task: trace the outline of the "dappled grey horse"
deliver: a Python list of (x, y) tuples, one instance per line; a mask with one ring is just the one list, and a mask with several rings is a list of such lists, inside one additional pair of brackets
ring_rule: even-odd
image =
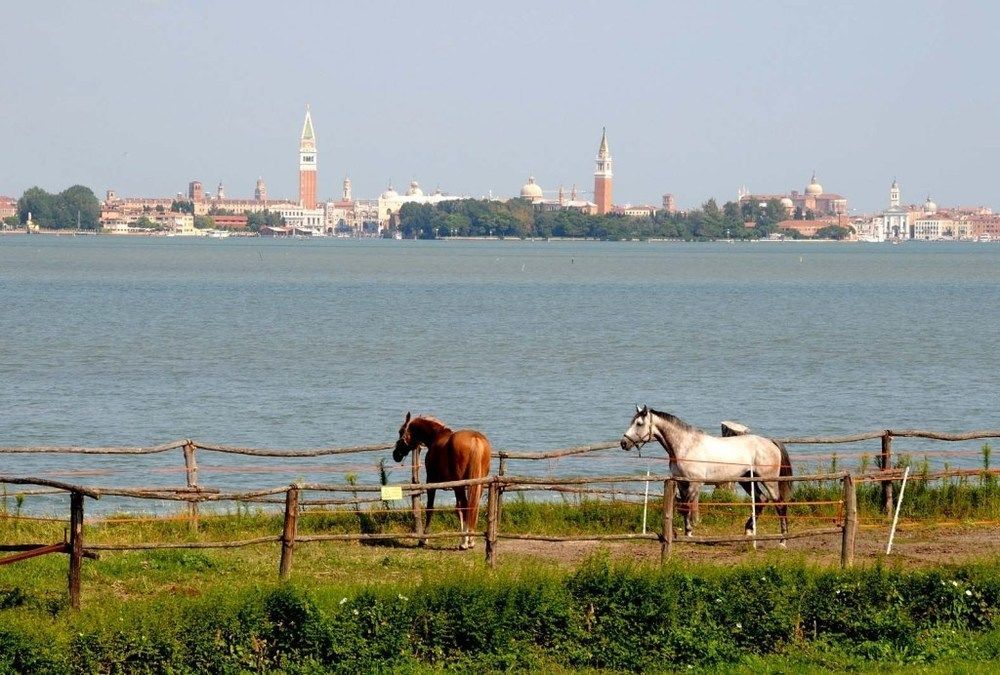
[[(693, 513), (696, 509), (702, 485), (707, 482), (730, 482), (739, 481), (742, 488), (751, 495), (751, 483), (742, 479), (753, 476), (760, 478), (773, 478), (792, 475), (791, 463), (784, 445), (777, 441), (751, 434), (728, 437), (712, 436), (668, 413), (636, 406), (636, 411), (620, 442), (622, 450), (637, 448), (652, 440), (659, 441), (669, 456), (672, 476), (678, 479), (680, 500), (684, 507), (685, 532), (689, 536), (693, 536)], [(757, 483), (755, 513), (745, 524), (746, 534), (751, 536), (754, 517), (759, 516), (764, 507), (764, 499), (772, 501), (779, 516), (781, 535), (787, 534), (787, 505), (791, 495), (792, 486), (790, 481), (765, 480)], [(783, 538), (779, 545), (786, 545)]]

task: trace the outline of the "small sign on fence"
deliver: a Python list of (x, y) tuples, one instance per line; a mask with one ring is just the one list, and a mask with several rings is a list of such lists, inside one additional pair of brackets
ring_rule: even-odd
[(381, 500), (386, 501), (401, 500), (403, 499), (402, 488), (401, 486), (382, 486), (381, 491)]

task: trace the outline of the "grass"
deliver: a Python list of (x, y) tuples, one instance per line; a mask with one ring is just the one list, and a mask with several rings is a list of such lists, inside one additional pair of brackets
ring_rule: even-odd
[[(679, 669), (701, 672), (811, 672), (921, 666), (933, 672), (980, 671), (1000, 656), (1000, 577), (994, 563), (916, 570), (876, 567), (850, 571), (834, 570), (796, 560), (764, 559), (752, 564), (729, 566), (680, 563), (664, 570), (635, 563), (616, 563), (601, 554), (576, 567), (556, 568), (526, 559), (509, 559), (488, 575), (480, 558), (414, 549), (380, 551), (368, 546), (303, 547), (300, 568), (289, 585), (276, 582), (272, 574), (255, 575), (266, 562), (255, 549), (201, 553), (176, 551), (117, 554), (88, 566), (103, 575), (105, 587), (91, 591), (81, 614), (71, 614), (47, 596), (42, 578), (58, 571), (51, 558), (29, 561), (18, 578), (0, 578), (0, 671), (65, 672), (386, 672), (439, 672), (443, 670), (526, 670), (552, 672), (663, 671)], [(138, 582), (162, 590), (152, 596), (128, 592)]]

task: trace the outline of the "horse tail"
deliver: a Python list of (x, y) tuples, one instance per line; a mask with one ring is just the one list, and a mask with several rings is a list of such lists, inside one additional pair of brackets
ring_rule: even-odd
[[(780, 452), (780, 461), (779, 476), (792, 476), (793, 474), (791, 463), (786, 447), (782, 442), (772, 439), (770, 440), (777, 446)], [(779, 484), (779, 492), (780, 500), (785, 503), (789, 502), (793, 488), (792, 481), (781, 481)]]

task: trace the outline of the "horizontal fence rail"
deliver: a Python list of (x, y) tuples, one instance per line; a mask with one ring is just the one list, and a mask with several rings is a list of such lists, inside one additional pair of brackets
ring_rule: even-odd
[[(751, 536), (711, 536), (675, 537), (673, 525), (678, 481), (663, 464), (663, 471), (599, 476), (548, 476), (510, 475), (510, 461), (542, 461), (574, 458), (619, 447), (619, 442), (596, 443), (540, 452), (502, 450), (497, 453), (499, 465), (495, 475), (477, 479), (431, 483), (420, 483), (420, 450), (411, 453), (410, 481), (396, 485), (398, 498), (410, 501), (411, 530), (397, 532), (297, 533), (300, 516), (326, 513), (322, 511), (303, 511), (303, 507), (353, 507), (328, 512), (341, 514), (406, 513), (406, 508), (389, 509), (380, 485), (349, 482), (298, 482), (267, 488), (242, 491), (201, 486), (200, 473), (215, 467), (198, 467), (198, 452), (278, 459), (309, 458), (390, 451), (392, 444), (377, 444), (280, 450), (209, 443), (186, 438), (152, 446), (1, 446), (0, 454), (152, 455), (181, 449), (187, 485), (175, 487), (107, 487), (87, 486), (36, 476), (0, 475), (0, 484), (26, 486), (18, 495), (70, 495), (70, 518), (42, 518), (18, 515), (13, 518), (69, 523), (68, 540), (58, 544), (4, 544), (0, 551), (17, 552), (0, 560), (0, 565), (51, 553), (67, 553), (70, 558), (70, 604), (79, 608), (81, 559), (97, 557), (97, 552), (155, 549), (232, 549), (273, 543), (281, 544), (280, 577), (288, 578), (296, 544), (331, 541), (435, 540), (471, 536), (485, 541), (486, 560), (495, 566), (499, 540), (555, 542), (606, 541), (659, 541), (661, 561), (668, 559), (675, 544), (753, 543), (841, 534), (841, 564), (848, 567), (853, 561), (858, 526), (856, 485), (861, 482), (880, 482), (885, 511), (892, 505), (893, 482), (902, 479), (903, 469), (892, 465), (892, 438), (916, 438), (949, 442), (1000, 438), (1000, 430), (981, 430), (958, 433), (908, 429), (889, 429), (848, 435), (790, 437), (777, 439), (787, 444), (842, 444), (880, 440), (874, 467), (855, 475), (848, 471), (810, 472), (792, 476), (739, 478), (740, 483), (818, 481), (843, 485), (840, 501), (788, 502), (792, 505), (837, 508), (837, 515), (814, 516), (824, 526), (781, 535), (756, 533)], [(110, 497), (186, 504), (186, 519), (194, 531), (199, 527), (199, 505), (231, 502), (267, 505), (273, 515), (283, 514), (282, 533), (227, 541), (96, 543), (83, 547), (84, 498)], [(616, 496), (659, 500), (663, 527), (657, 532), (643, 532), (559, 535), (499, 531), (505, 492)], [(447, 490), (479, 485), (487, 493), (486, 526), (482, 532), (424, 532), (424, 517), (429, 513), (420, 500), (430, 490)], [(981, 469), (951, 468), (910, 473), (909, 480), (931, 480), (954, 476), (1000, 476), (1000, 470), (987, 467)], [(146, 519), (128, 518), (95, 522), (127, 522), (168, 520), (154, 516)], [(751, 502), (715, 502), (722, 507), (748, 506)], [(380, 502), (386, 505), (385, 510), (374, 509)], [(658, 453), (655, 461), (668, 460)]]

